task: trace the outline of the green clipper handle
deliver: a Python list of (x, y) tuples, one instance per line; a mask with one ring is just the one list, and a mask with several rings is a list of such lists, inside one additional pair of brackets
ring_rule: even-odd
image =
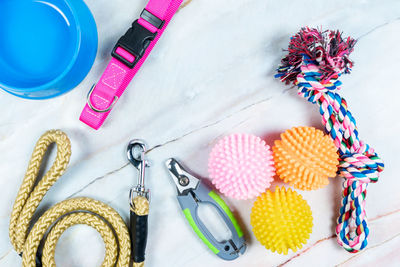
[[(243, 232), (232, 212), (220, 196), (200, 182), (195, 190), (192, 190), (190, 194), (178, 196), (178, 200), (187, 220), (188, 220), (193, 229), (200, 238), (216, 255), (225, 260), (235, 260), (239, 255), (239, 251), (242, 255), (246, 248), (245, 241), (243, 237)], [(197, 212), (198, 208), (198, 204), (191, 193), (195, 194), (197, 201), (212, 204), (217, 210), (232, 233), (232, 238), (226, 241), (218, 242), (205, 226), (199, 218)]]

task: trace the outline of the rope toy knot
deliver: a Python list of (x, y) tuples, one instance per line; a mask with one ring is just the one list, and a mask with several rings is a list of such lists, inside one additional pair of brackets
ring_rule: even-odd
[(341, 87), (342, 83), (338, 79), (340, 75), (339, 73), (333, 73), (329, 79), (323, 79), (323, 74), (317, 71), (319, 70), (318, 66), (311, 62), (308, 56), (303, 56), (304, 60), (303, 59), (303, 64), (301, 67), (301, 72), (297, 76), (297, 80), (295, 84), (300, 87), (304, 87), (311, 91), (326, 92), (330, 91), (332, 92)]
[(342, 155), (339, 165), (339, 174), (347, 179), (351, 182), (356, 180), (362, 183), (376, 183), (379, 177), (379, 173), (383, 171), (384, 167), (384, 164), (380, 157), (374, 152), (370, 154), (368, 151), (364, 153), (358, 153), (346, 154)]
[(340, 90), (340, 87), (342, 84), (340, 80), (338, 80), (340, 74), (332, 75), (329, 80), (323, 80), (322, 78), (323, 74), (317, 71), (320, 69), (310, 60), (308, 56), (303, 55), (303, 62), (301, 68), (300, 66), (301, 72), (297, 76), (294, 84), (298, 86), (298, 94), (306, 98), (310, 102), (314, 104), (318, 102), (324, 94), (332, 92), (333, 93), (338, 90)]
[(352, 37), (343, 38), (340, 31), (322, 31), (318, 29), (305, 27), (291, 38), (288, 48), (288, 54), (283, 58), (275, 76), (287, 84), (292, 83), (298, 87), (298, 94), (314, 104), (318, 105), (325, 131), (329, 134), (338, 150), (340, 158), (339, 169), (339, 174), (345, 178), (343, 185), (343, 198), (336, 230), (338, 243), (350, 252), (358, 252), (367, 246), (367, 239), (369, 232), (366, 219), (365, 204), (367, 185), (378, 181), (379, 174), (384, 168), (383, 162), (369, 145), (359, 140), (356, 122), (348, 107), (346, 100), (338, 94), (341, 84), (339, 80), (341, 75), (350, 73), (353, 63), (349, 58), (356, 42)]
[[(282, 82), (288, 83), (293, 82), (295, 85), (299, 74), (303, 73), (308, 73), (308, 77), (318, 74), (318, 79), (322, 85), (328, 83), (332, 78), (337, 79), (343, 73), (350, 74), (353, 63), (349, 58), (350, 53), (353, 51), (356, 41), (350, 37), (343, 39), (340, 31), (321, 31), (314, 28), (304, 27), (295, 35), (291, 38), (288, 49), (288, 55), (283, 58), (276, 77), (281, 79)], [(317, 87), (313, 89), (319, 89)]]

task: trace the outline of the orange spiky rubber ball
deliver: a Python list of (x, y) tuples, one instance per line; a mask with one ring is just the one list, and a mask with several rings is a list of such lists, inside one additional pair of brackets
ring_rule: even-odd
[(273, 152), (276, 170), (277, 175), (285, 182), (298, 189), (303, 190), (313, 190), (321, 188), (329, 184), (328, 178), (336, 176), (338, 161), (337, 149), (330, 137), (326, 135), (320, 130), (310, 127), (296, 127), (281, 133), (281, 140), (276, 140), (273, 148)]
[(311, 209), (307, 202), (303, 199), (301, 195), (291, 189), (285, 189), (285, 187), (276, 187), (275, 192), (267, 191), (257, 198), (253, 206), (251, 213), (251, 224), (253, 228), (253, 232), (259, 242), (272, 252), (276, 252), (287, 255), (290, 248), (294, 253), (304, 245), (309, 238), (312, 231), (313, 221)]

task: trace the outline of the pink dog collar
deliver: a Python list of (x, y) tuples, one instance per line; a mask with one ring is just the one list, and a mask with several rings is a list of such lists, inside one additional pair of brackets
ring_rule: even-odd
[(142, 65), (161, 36), (172, 17), (177, 11), (183, 0), (150, 0), (145, 8), (142, 12), (140, 18), (133, 23), (131, 28), (119, 40), (113, 50), (111, 60), (101, 78), (99, 82), (92, 87), (88, 95), (87, 102), (81, 114), (80, 119), (84, 123), (97, 130), (104, 122), (114, 105), (118, 100)]

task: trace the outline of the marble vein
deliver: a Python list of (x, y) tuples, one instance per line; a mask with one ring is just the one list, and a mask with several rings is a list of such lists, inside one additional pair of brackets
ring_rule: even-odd
[(13, 249), (9, 249), (4, 255), (0, 256), (0, 261), (1, 261), (9, 255), (12, 250)]
[(77, 195), (81, 192), (88, 188), (92, 185), (98, 181), (99, 181), (108, 177), (109, 176), (118, 172), (130, 164), (128, 163), (125, 164), (119, 168), (118, 168), (107, 173), (102, 176), (96, 178), (89, 182), (89, 183), (67, 197), (68, 198), (66, 199), (71, 198)]
[[(273, 96), (266, 98), (241, 108), (237, 111), (222, 118), (214, 122), (200, 127), (190, 131), (182, 135), (167, 141), (161, 144), (156, 145), (150, 148), (147, 152), (147, 154), (157, 149), (165, 146), (179, 141), (188, 136), (196, 133), (199, 131), (215, 126), (232, 117), (239, 113), (243, 112), (258, 105), (262, 104), (267, 102), (273, 98)], [(92, 180), (86, 185), (81, 188), (66, 198), (70, 198), (75, 196), (86, 189), (93, 185), (97, 182), (104, 179), (113, 174), (117, 173), (130, 164), (128, 162), (122, 166), (111, 171), (110, 171), (103, 175)], [(245, 122), (247, 120), (241, 120), (239, 123), (234, 125), (233, 128)], [(295, 87), (291, 87), (291, 88), (283, 90), (282, 93), (283, 94)]]
[[(303, 255), (310, 251), (310, 250), (314, 248), (321, 243), (327, 241), (331, 239), (336, 238), (336, 234), (320, 239), (314, 243), (310, 246), (296, 254), (295, 255), (284, 262), (282, 264), (278, 265), (279, 267), (284, 266), (290, 262), (294, 259)], [(380, 215), (368, 220), (371, 222), (376, 221), (383, 218), (390, 216), (399, 212), (400, 212), (400, 209), (398, 209), (393, 211)], [(395, 238), (400, 235), (400, 233), (397, 233), (396, 235), (376, 245), (369, 247), (369, 249), (379, 246)], [(355, 257), (360, 254), (364, 253), (367, 249), (366, 249), (361, 252), (341, 263), (342, 264), (343, 264), (347, 261), (351, 260), (351, 258)]]
[(399, 237), (400, 237), (400, 233), (397, 233), (397, 234), (388, 239), (387, 239), (380, 243), (372, 246), (370, 246), (366, 248), (362, 251), (347, 259), (339, 264), (338, 264), (334, 266), (339, 266), (343, 265), (348, 262), (362, 255), (369, 250), (371, 250), (375, 248), (385, 244)]
[(277, 265), (280, 267), (285, 265), (292, 261), (294, 259), (301, 256), (306, 253), (313, 248), (319, 244), (325, 241), (332, 239), (336, 237), (335, 233), (334, 235), (320, 239), (310, 246), (303, 250), (298, 253), (281, 264)]
[(262, 104), (272, 99), (274, 97), (270, 97), (263, 99), (256, 102), (248, 105), (238, 110), (233, 113), (229, 114), (224, 117), (213, 122), (200, 127), (190, 131), (186, 133), (181, 136), (175, 138), (165, 142), (165, 143), (157, 145), (150, 149), (149, 149), (148, 153), (155, 149), (159, 148), (172, 143), (179, 141), (184, 138), (188, 136), (196, 133), (200, 131), (217, 125), (225, 121), (226, 120), (231, 118), (240, 113), (260, 104)]
[(359, 40), (368, 35), (376, 31), (377, 30), (389, 25), (400, 20), (400, 17), (398, 17), (394, 19), (378, 25), (374, 27), (370, 30), (363, 34), (358, 37), (357, 40)]

